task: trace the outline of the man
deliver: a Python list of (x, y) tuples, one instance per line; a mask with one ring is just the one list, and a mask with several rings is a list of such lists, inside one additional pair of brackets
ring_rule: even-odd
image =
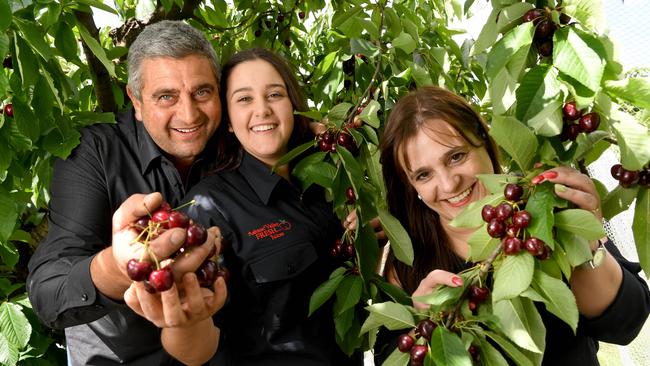
[[(123, 303), (123, 296), (131, 281), (126, 274), (126, 261), (137, 258), (144, 248), (133, 240), (137, 233), (130, 224), (138, 218), (157, 208), (164, 199), (175, 207), (188, 189), (197, 182), (207, 162), (211, 147), (209, 142), (221, 120), (221, 107), (218, 88), (220, 71), (217, 57), (209, 42), (201, 32), (181, 22), (163, 21), (147, 27), (131, 46), (128, 57), (129, 76), (127, 92), (133, 103), (133, 110), (118, 116), (116, 124), (94, 125), (83, 130), (80, 144), (67, 159), (56, 162), (52, 181), (48, 236), (40, 245), (29, 263), (28, 293), (35, 312), (47, 326), (65, 329), (69, 361), (73, 365), (155, 365), (176, 363), (161, 347), (160, 330), (153, 324), (137, 315)], [(215, 245), (216, 229), (211, 229), (206, 243), (174, 263), (175, 278), (179, 279), (182, 273), (195, 270)], [(151, 242), (151, 247), (158, 258), (166, 258), (180, 248), (185, 239), (185, 229), (171, 229)], [(147, 195), (141, 193), (161, 192)]]

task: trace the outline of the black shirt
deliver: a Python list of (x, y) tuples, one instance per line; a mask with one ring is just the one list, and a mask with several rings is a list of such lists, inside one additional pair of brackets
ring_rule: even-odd
[[(35, 312), (45, 325), (56, 328), (65, 328), (70, 362), (74, 364), (113, 364), (148, 365), (164, 363), (159, 329), (145, 319), (140, 317), (123, 303), (113, 301), (97, 291), (90, 277), (90, 263), (94, 255), (111, 244), (111, 227), (112, 215), (122, 202), (135, 193), (161, 192), (165, 200), (175, 207), (185, 193), (184, 183), (173, 163), (164, 156), (145, 129), (142, 123), (135, 120), (133, 110), (119, 115), (116, 124), (93, 125), (82, 130), (81, 142), (67, 159), (56, 161), (51, 186), (48, 234), (29, 261), (28, 293)], [(197, 160), (190, 173), (189, 185), (199, 180), (201, 162)]]
[(222, 333), (218, 351), (211, 364), (220, 365), (275, 365), (290, 366), (363, 364), (360, 358), (348, 359), (336, 345), (331, 306), (324, 306), (308, 317), (309, 300), (314, 290), (327, 279), (334, 265), (328, 254), (332, 245), (341, 232), (341, 226), (319, 190), (307, 191), (304, 195), (287, 180), (274, 173), (261, 162), (246, 153), (237, 169), (206, 178), (194, 187), (188, 195), (188, 200), (195, 199), (197, 203), (188, 207), (188, 212), (192, 218), (206, 226), (218, 225), (229, 244), (224, 252), (224, 263), (231, 273), (228, 283), (229, 297), (225, 306), (214, 318)]

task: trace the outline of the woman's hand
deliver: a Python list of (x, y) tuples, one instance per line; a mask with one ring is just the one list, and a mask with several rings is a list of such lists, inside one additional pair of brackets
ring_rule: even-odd
[(567, 200), (575, 204), (579, 208), (590, 211), (602, 222), (601, 204), (600, 199), (595, 186), (591, 178), (587, 175), (583, 174), (572, 168), (564, 166), (560, 166), (546, 171), (531, 180), (533, 184), (538, 184), (547, 181), (555, 183), (555, 192), (558, 196)]
[[(425, 295), (432, 293), (435, 288), (441, 285), (445, 285), (451, 287), (458, 287), (463, 285), (463, 281), (461, 277), (454, 273), (442, 270), (433, 270), (421, 281), (417, 289), (412, 293), (412, 298)], [(413, 300), (414, 307), (419, 310), (427, 310), (431, 305)]]
[(227, 289), (223, 277), (218, 277), (214, 283), (214, 291), (201, 287), (195, 274), (189, 271), (182, 276), (182, 290), (175, 284), (169, 290), (153, 294), (146, 291), (142, 282), (134, 282), (125, 293), (124, 298), (128, 306), (138, 314), (152, 322), (159, 328), (174, 327), (186, 327), (191, 326), (213, 315), (223, 307), (227, 294)]

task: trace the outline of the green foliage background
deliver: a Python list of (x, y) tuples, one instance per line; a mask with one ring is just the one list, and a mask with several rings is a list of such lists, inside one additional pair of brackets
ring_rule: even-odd
[[(554, 32), (552, 57), (538, 56), (533, 23), (521, 23), (521, 17), (529, 8), (548, 6), (555, 21), (559, 24), (555, 1), (491, 0), (492, 10), (477, 40), (463, 40), (464, 29), (449, 25), (467, 17), (473, 0), (387, 1), (378, 0), (326, 1), (116, 0), (112, 8), (96, 0), (57, 1), (0, 0), (0, 58), (5, 62), (0, 77), (0, 104), (13, 104), (14, 116), (0, 115), (0, 364), (63, 364), (62, 334), (43, 328), (35, 318), (25, 294), (26, 262), (47, 229), (45, 217), (53, 158), (66, 158), (79, 141), (78, 129), (94, 123), (113, 123), (113, 113), (130, 105), (125, 95), (126, 70), (125, 59), (128, 47), (144, 25), (163, 19), (184, 19), (207, 34), (222, 60), (239, 49), (255, 46), (273, 48), (293, 64), (313, 109), (308, 116), (318, 120), (327, 118), (330, 131), (350, 130), (360, 150), (357, 155), (339, 147), (335, 153), (317, 152), (295, 168), (304, 185), (318, 184), (327, 188), (340, 218), (355, 207), (362, 222), (354, 235), (357, 255), (340, 266), (312, 298), (312, 310), (334, 296), (337, 339), (343, 350), (366, 349), (374, 343), (373, 332), (358, 336), (367, 317), (366, 301), (397, 303), (410, 301), (400, 291), (384, 282), (374, 271), (379, 248), (367, 220), (379, 216), (391, 240), (391, 247), (399, 259), (411, 263), (413, 254), (408, 237), (401, 226), (384, 208), (385, 192), (376, 148), (385, 118), (397, 99), (414, 87), (436, 83), (470, 99), (493, 126), (491, 135), (499, 142), (512, 169), (534, 174), (533, 162), (570, 164), (580, 168), (592, 162), (610, 145), (617, 144), (625, 168), (639, 170), (650, 161), (650, 139), (647, 124), (650, 101), (650, 82), (639, 73), (626, 77), (614, 56), (612, 43), (599, 27), (605, 14), (599, 1), (583, 0), (563, 1), (562, 8), (574, 21)], [(603, 189), (604, 214), (609, 219), (637, 200), (633, 227), (640, 260), (647, 273), (650, 268), (649, 229), (650, 199), (645, 188), (617, 188), (610, 193)], [(561, 105), (570, 99), (601, 114), (600, 130), (589, 135), (581, 134), (575, 143), (563, 144), (559, 139), (562, 123)], [(97, 29), (92, 17), (98, 8), (118, 15), (123, 24), (115, 29)], [(351, 185), (358, 198), (354, 206), (347, 204), (344, 191)], [(358, 115), (365, 123), (358, 129), (345, 127)], [(537, 284), (547, 280), (542, 274), (535, 272)], [(554, 227), (552, 222), (539, 229), (541, 233)], [(373, 308), (369, 313), (392, 314)]]

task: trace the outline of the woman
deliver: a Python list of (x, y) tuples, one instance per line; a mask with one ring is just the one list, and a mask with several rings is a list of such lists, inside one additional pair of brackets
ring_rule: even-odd
[[(331, 308), (323, 307), (308, 317), (309, 299), (316, 287), (327, 279), (333, 268), (327, 250), (343, 230), (320, 190), (309, 190), (303, 193), (291, 178), (289, 165), (276, 167), (279, 159), (295, 146), (311, 138), (307, 119), (293, 112), (307, 110), (298, 83), (286, 63), (270, 51), (262, 49), (251, 49), (236, 54), (224, 65), (221, 91), (228, 118), (217, 133), (220, 146), (214, 175), (207, 177), (189, 192), (188, 199), (198, 202), (188, 208), (188, 214), (202, 224), (219, 227), (229, 245), (222, 251), (224, 263), (230, 273), (227, 302), (214, 318), (220, 337), (216, 354), (211, 363), (222, 365), (337, 365), (360, 364), (362, 360), (347, 358), (336, 345)], [(179, 359), (189, 352), (170, 342), (168, 352)], [(189, 339), (175, 339), (176, 342), (201, 344), (201, 333)]]
[[(389, 261), (387, 275), (390, 281), (401, 286), (414, 296), (429, 294), (435, 286), (444, 285), (455, 287), (462, 285), (462, 279), (455, 274), (466, 268), (469, 250), (467, 242), (475, 229), (455, 228), (450, 225), (451, 220), (470, 204), (486, 196), (487, 192), (475, 175), (499, 172), (497, 148), (488, 135), (485, 123), (464, 99), (439, 87), (426, 87), (411, 93), (398, 102), (389, 116), (381, 144), (381, 158), (390, 212), (399, 219), (410, 235), (414, 246), (415, 258), (412, 268), (393, 259)], [(627, 343), (635, 337), (650, 311), (650, 295), (646, 283), (637, 275), (641, 267), (625, 260), (613, 244), (607, 239), (606, 247), (608, 251), (602, 264), (596, 268), (581, 266), (574, 268), (569, 284), (575, 296), (581, 316), (576, 336), (563, 322), (540, 307), (540, 311), (547, 329), (546, 348), (543, 363), (550, 365), (581, 365), (598, 364), (596, 356), (598, 340), (616, 343)], [(593, 183), (589, 177), (567, 167), (557, 167), (543, 173), (532, 181), (538, 184), (544, 181), (555, 183), (556, 194), (581, 208), (592, 211), (601, 221), (599, 197)], [(599, 245), (598, 241), (591, 243), (591, 251), (596, 251)], [(425, 304), (414, 302), (416, 308), (426, 308)], [(397, 191), (404, 194), (389, 194)]]

